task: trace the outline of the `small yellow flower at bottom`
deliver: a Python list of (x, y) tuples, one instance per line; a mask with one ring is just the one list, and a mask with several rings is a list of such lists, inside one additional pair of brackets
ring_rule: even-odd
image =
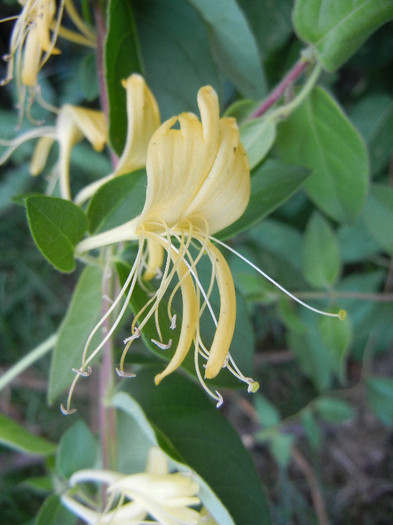
[[(139, 524), (149, 516), (149, 523), (160, 523), (166, 525), (186, 524), (191, 525), (200, 523), (201, 516), (198, 511), (189, 507), (200, 505), (200, 500), (197, 496), (200, 487), (193, 479), (191, 473), (169, 472), (167, 456), (159, 449), (155, 447), (149, 450), (146, 472), (129, 475), (122, 474), (114, 471), (89, 469), (76, 472), (70, 479), (71, 488), (62, 497), (62, 503), (72, 512), (88, 524), (99, 524), (110, 523), (114, 525)], [(107, 485), (106, 492), (106, 508), (102, 510), (92, 504), (88, 506), (81, 501), (86, 501), (81, 485), (85, 483), (95, 483)], [(91, 494), (87, 500), (92, 501)]]

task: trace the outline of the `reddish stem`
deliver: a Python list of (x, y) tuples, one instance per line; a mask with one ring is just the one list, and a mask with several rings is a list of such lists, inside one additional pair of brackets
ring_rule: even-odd
[(287, 74), (284, 78), (280, 83), (262, 103), (260, 107), (251, 115), (251, 118), (255, 118), (259, 117), (265, 113), (276, 101), (282, 97), (288, 87), (294, 83), (302, 74), (308, 66), (309, 62), (302, 57), (293, 67)]

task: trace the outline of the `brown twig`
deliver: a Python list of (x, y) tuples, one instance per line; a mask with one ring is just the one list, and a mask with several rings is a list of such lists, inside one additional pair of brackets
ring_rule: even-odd
[(308, 484), (313, 504), (317, 517), (319, 525), (329, 525), (329, 520), (327, 514), (325, 505), (319, 486), (318, 481), (311, 466), (297, 447), (293, 444), (291, 454), (293, 459), (302, 472)]

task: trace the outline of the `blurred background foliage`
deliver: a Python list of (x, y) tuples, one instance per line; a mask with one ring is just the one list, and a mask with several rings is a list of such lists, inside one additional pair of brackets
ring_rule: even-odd
[[(273, 524), (356, 523), (389, 525), (393, 519), (393, 455), (392, 451), (393, 399), (393, 306), (393, 84), (393, 24), (389, 22), (378, 29), (345, 64), (333, 73), (323, 72), (319, 82), (338, 102), (366, 144), (371, 180), (365, 205), (343, 222), (312, 201), (303, 189), (297, 192), (266, 219), (234, 238), (230, 244), (303, 299), (321, 306), (347, 309), (349, 320), (341, 324), (300, 309), (234, 257), (229, 256), (237, 288), (246, 300), (244, 308), (252, 323), (238, 329), (253, 329), (255, 341), (255, 377), (262, 387), (252, 400), (237, 391), (229, 393), (223, 409), (250, 449), (268, 493)], [(226, 27), (219, 24), (219, 9), (203, 1), (133, 0), (132, 4), (145, 76), (160, 105), (163, 119), (184, 110), (195, 110), (195, 94), (200, 85), (211, 84), (219, 92), (223, 111), (240, 98), (259, 100), (266, 96), (296, 61), (303, 45), (295, 34), (291, 20), (292, 0), (230, 1)], [(79, 273), (66, 275), (54, 272), (33, 244), (18, 194), (47, 192), (56, 155), (50, 158), (44, 176), (30, 177), (28, 167), (34, 144), (28, 143), (19, 148), (1, 171), (0, 188), (1, 237), (0, 280), (0, 314), (1, 368), (2, 372), (56, 330), (64, 315)], [(45, 390), (50, 357), (40, 360), (4, 391), (0, 399), (1, 412), (56, 442), (68, 424), (59, 415), (57, 407), (47, 407)], [(99, 107), (94, 54), (64, 41), (61, 60), (50, 60), (40, 77), (44, 99), (56, 106), (68, 103)], [(48, 488), (24, 481), (28, 477), (42, 476), (47, 470), (40, 459), (0, 450), (2, 523), (32, 523)], [(83, 143), (74, 147), (71, 166), (80, 187), (110, 171), (110, 162)], [(294, 117), (278, 127), (278, 139), (263, 162), (284, 161), (302, 166), (301, 144), (292, 152), (285, 138), (300, 117)], [(12, 138), (17, 125), (12, 84), (0, 90), (0, 138)], [(1, 55), (6, 54), (12, 22), (1, 23)], [(2, 18), (19, 12), (18, 3), (1, 1)], [(51, 123), (47, 112), (35, 103), (31, 111), (34, 119)], [(135, 39), (134, 27), (127, 38)], [(30, 125), (24, 121), (21, 131)], [(81, 397), (90, 395), (82, 389)]]

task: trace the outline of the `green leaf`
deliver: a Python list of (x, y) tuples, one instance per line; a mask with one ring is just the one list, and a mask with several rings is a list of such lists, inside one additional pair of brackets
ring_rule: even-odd
[(71, 368), (80, 366), (83, 348), (90, 333), (98, 320), (101, 313), (102, 291), (102, 270), (97, 267), (86, 267), (82, 273), (76, 287), (66, 315), (60, 328), (57, 343), (53, 354), (49, 378), (48, 399), (51, 404), (70, 384), (76, 375)]
[(369, 170), (366, 148), (359, 134), (343, 113), (341, 109), (326, 91), (317, 86), (303, 104), (283, 123), (279, 126), (277, 144), (280, 154), (285, 162), (307, 166), (313, 172), (304, 185), (309, 196), (327, 215), (340, 222), (350, 222), (354, 220), (362, 208), (366, 197)]
[(241, 141), (247, 152), (251, 170), (256, 166), (264, 159), (274, 142), (276, 135), (276, 123), (268, 117), (261, 117), (247, 122), (240, 127), (240, 131)]
[(220, 82), (215, 64), (212, 58), (208, 42), (208, 30), (196, 10), (184, 0), (174, 2), (170, 0), (134, 0), (133, 4), (138, 30), (146, 73), (146, 79), (157, 99), (160, 107), (162, 119), (167, 119), (183, 111), (197, 111), (196, 94), (202, 85), (210, 84), (220, 93)]
[(89, 53), (85, 58), (81, 65), (80, 72), (80, 80), (81, 86), (84, 96), (88, 101), (92, 101), (100, 95), (97, 71), (97, 61), (95, 53)]
[[(313, 383), (316, 389), (321, 392), (330, 387), (333, 377), (330, 353), (323, 341), (317, 326), (317, 321), (316, 314), (300, 307), (298, 310), (299, 319), (304, 325), (304, 330), (293, 329), (291, 325), (287, 333), (287, 338), (289, 347), (294, 354), (301, 370)], [(335, 322), (340, 323), (337, 318)]]
[(0, 443), (2, 445), (21, 452), (34, 455), (42, 455), (46, 456), (54, 453), (57, 447), (57, 445), (30, 432), (13, 420), (1, 414), (0, 415)]
[(68, 478), (77, 471), (82, 469), (94, 467), (97, 459), (97, 443), (93, 434), (84, 422), (81, 420), (73, 424), (63, 435), (60, 441), (59, 447), (56, 460), (56, 468), (58, 473), (64, 478)]
[(375, 184), (370, 189), (366, 204), (364, 211), (364, 219), (367, 229), (373, 237), (384, 250), (391, 255), (393, 255), (393, 188), (386, 185)]
[(255, 408), (257, 412), (260, 423), (265, 427), (269, 427), (277, 425), (281, 419), (279, 412), (275, 406), (264, 396), (258, 393), (254, 397), (254, 402)]
[(341, 321), (336, 318), (323, 316), (318, 319), (318, 329), (322, 339), (330, 353), (332, 366), (341, 380), (343, 380), (344, 368), (344, 358), (352, 339), (352, 332), (350, 320), (348, 318), (343, 321)]
[(220, 232), (217, 237), (224, 240), (237, 234), (253, 225), (271, 213), (298, 190), (309, 174), (308, 170), (295, 166), (286, 165), (276, 160), (269, 160), (256, 168), (252, 174), (251, 181), (251, 195), (249, 203), (243, 215), (234, 223)]
[(328, 222), (318, 213), (314, 212), (307, 225), (305, 233), (304, 243), (303, 274), (307, 281), (313, 286), (317, 288), (328, 288), (336, 282), (340, 271), (340, 260), (337, 241), (333, 231)]
[(269, 446), (272, 453), (274, 457), (277, 462), (281, 467), (286, 468), (291, 458), (292, 450), (292, 446), (295, 440), (295, 436), (290, 434), (285, 434), (278, 431), (270, 436), (269, 442)]
[(109, 135), (112, 148), (120, 157), (125, 144), (127, 129), (126, 96), (125, 90), (121, 84), (121, 80), (127, 78), (130, 74), (143, 71), (137, 34), (132, 5), (128, 0), (110, 0), (108, 4), (107, 21), (107, 32), (104, 57), (105, 63), (105, 70), (109, 109)]
[(325, 69), (329, 71), (334, 71), (348, 59), (378, 27), (393, 17), (393, 5), (391, 0), (296, 0), (293, 17), (295, 29), (299, 37), (314, 46), (318, 54), (318, 58)]
[[(163, 450), (177, 462), (187, 465), (197, 473), (201, 487), (200, 496), (204, 503), (220, 525), (235, 523), (262, 525), (271, 523), (265, 496), (257, 473), (250, 457), (237, 433), (208, 399), (202, 389), (192, 383), (181, 375), (172, 374), (156, 388), (153, 384), (154, 377), (159, 368), (145, 369), (139, 372), (136, 378), (129, 382), (127, 387), (135, 401), (124, 393), (117, 394), (113, 401), (116, 406), (126, 411), (134, 417), (139, 413), (142, 423), (151, 437), (155, 438)], [(231, 520), (222, 506), (223, 504), (230, 514)], [(217, 496), (222, 505), (218, 506)]]
[(256, 42), (245, 17), (235, 0), (198, 0), (187, 0), (199, 12), (206, 24), (213, 57), (215, 61), (232, 82), (237, 89), (244, 97), (261, 98), (266, 92), (266, 85)]
[(81, 240), (88, 227), (88, 222), (87, 218), (82, 210), (71, 202), (59, 198), (44, 196), (31, 196), (26, 199), (27, 215), (31, 232), (35, 242), (41, 252), (48, 261), (59, 270), (63, 272), (69, 272), (73, 271), (75, 267), (74, 250), (75, 245)]
[(341, 257), (342, 263), (352, 263), (362, 261), (371, 257), (379, 252), (379, 246), (367, 229), (365, 225), (363, 217), (359, 217), (355, 224), (351, 225), (345, 225), (340, 228), (337, 233), (337, 239), (339, 246), (339, 250)]
[(310, 407), (309, 406), (301, 411), (301, 421), (308, 439), (313, 449), (317, 449), (319, 447), (321, 440), (321, 431), (319, 426)]
[(264, 60), (272, 53), (280, 48), (290, 36), (292, 32), (291, 12), (293, 3), (292, 0), (275, 0), (263, 1), (237, 0), (240, 7), (244, 13), (253, 32), (261, 55)]
[(146, 178), (145, 169), (140, 171), (116, 177), (104, 185), (95, 193), (90, 201), (87, 211), (87, 215), (89, 220), (91, 233), (95, 233), (113, 228), (122, 224), (137, 216), (142, 210), (144, 204), (146, 192)]
[(351, 110), (350, 116), (352, 121), (364, 138), (368, 146), (372, 174), (378, 174), (388, 166), (389, 161), (392, 151), (393, 121), (393, 102), (391, 97), (383, 94), (376, 94), (361, 99), (359, 103)]
[(329, 422), (338, 424), (343, 422), (354, 417), (355, 413), (354, 409), (345, 401), (341, 399), (332, 397), (323, 396), (319, 398), (314, 402), (314, 406), (319, 415), (325, 420)]
[(374, 414), (386, 425), (392, 425), (393, 421), (393, 379), (389, 378), (369, 377), (366, 382), (367, 401)]
[(52, 492), (53, 488), (53, 478), (49, 475), (42, 476), (35, 476), (27, 478), (22, 482), (23, 487), (25, 487), (34, 492), (38, 494), (42, 494), (46, 495)]
[(59, 495), (53, 494), (46, 499), (42, 505), (36, 518), (35, 525), (73, 525), (77, 522), (77, 517), (72, 514), (72, 513), (62, 505)]

